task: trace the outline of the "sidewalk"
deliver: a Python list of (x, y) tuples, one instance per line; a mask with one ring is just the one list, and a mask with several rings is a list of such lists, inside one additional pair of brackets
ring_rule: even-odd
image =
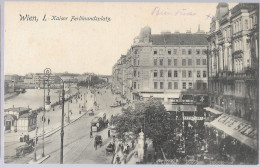
[[(62, 110), (61, 106), (55, 106), (55, 110), (51, 109), (50, 111), (46, 112), (45, 111), (45, 116), (46, 120), (44, 124), (45, 137), (47, 137), (51, 135), (61, 129), (61, 116)], [(76, 101), (76, 97), (75, 96), (72, 100), (72, 104), (70, 101), (65, 102), (64, 107), (64, 127), (68, 125), (69, 125), (67, 116), (68, 114), (68, 107), (71, 112), (70, 115), (70, 123), (72, 123), (77, 120), (81, 117), (87, 113), (85, 112), (81, 112), (81, 115), (79, 112), (81, 109), (79, 105), (80, 103), (82, 106), (84, 100), (83, 98)], [(5, 134), (4, 138), (5, 142), (15, 142), (15, 141), (19, 142), (20, 136), (27, 135), (31, 138), (35, 138), (36, 132), (35, 134), (35, 130), (34, 130), (30, 132), (13, 132), (5, 133)], [(40, 112), (37, 117), (37, 124), (38, 128), (37, 137), (41, 137), (43, 133), (43, 123), (42, 118), (43, 116), (43, 112)], [(82, 89), (80, 94), (81, 94), (85, 93), (86, 97), (85, 96), (85, 100), (89, 101), (87, 103), (87, 108), (92, 108), (93, 104), (93, 95), (91, 95), (89, 91), (88, 94), (86, 89)], [(48, 119), (50, 119), (49, 125), (48, 123)]]

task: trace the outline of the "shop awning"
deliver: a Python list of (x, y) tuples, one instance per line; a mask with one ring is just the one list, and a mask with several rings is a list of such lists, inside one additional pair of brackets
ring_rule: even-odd
[(224, 113), (222, 112), (221, 112), (215, 109), (209, 107), (205, 107), (204, 109), (213, 113), (217, 115), (220, 115)]
[(197, 110), (196, 106), (192, 105), (178, 105), (168, 104), (164, 104), (166, 111), (173, 111), (177, 112), (175, 111), (186, 112), (192, 112), (197, 111)]
[(247, 122), (241, 119), (230, 115), (224, 114), (222, 115), (210, 123), (211, 125), (220, 130), (224, 132), (230, 136), (238, 140), (242, 143), (250, 147), (255, 150), (257, 150), (258, 149), (257, 144), (257, 129), (253, 127)]
[(142, 97), (149, 98), (149, 97), (160, 98), (171, 98), (176, 99), (174, 98), (179, 98), (179, 93), (170, 93), (156, 92), (141, 92)]

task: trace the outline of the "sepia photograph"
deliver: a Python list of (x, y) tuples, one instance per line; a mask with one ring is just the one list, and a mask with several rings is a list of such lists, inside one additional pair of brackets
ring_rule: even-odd
[(3, 116), (4, 152), (4, 164), (32, 164), (44, 166), (48, 164), (78, 164), (175, 165), (259, 165), (259, 3), (243, 3), (217, 2), (213, 3), (183, 2), (60, 2), (6, 1), (4, 5), (4, 91), (4, 107)]

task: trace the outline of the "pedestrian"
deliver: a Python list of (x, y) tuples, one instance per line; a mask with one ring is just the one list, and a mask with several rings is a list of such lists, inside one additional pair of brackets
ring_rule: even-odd
[(108, 130), (108, 138), (110, 138), (110, 130)]
[(24, 142), (28, 141), (27, 140), (27, 135), (24, 135)]
[(44, 116), (44, 124), (46, 122), (46, 118)]
[(38, 137), (36, 137), (36, 145), (38, 141)]
[(49, 117), (48, 120), (48, 126), (50, 122), (50, 121)]
[(133, 139), (132, 141), (132, 148), (134, 148), (134, 143), (135, 143)]
[(42, 120), (43, 122), (43, 118), (44, 118), (42, 115)]
[(116, 158), (117, 164), (120, 164), (120, 158), (118, 154)]
[(90, 138), (94, 137), (93, 136), (92, 131), (90, 131)]
[(127, 143), (127, 154), (129, 154), (130, 148), (130, 147)]
[(94, 147), (96, 151), (97, 149), (97, 143), (98, 142), (94, 141)]

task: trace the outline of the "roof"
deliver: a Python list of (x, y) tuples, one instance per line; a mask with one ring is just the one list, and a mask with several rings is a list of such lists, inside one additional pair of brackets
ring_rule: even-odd
[(19, 112), (28, 111), (32, 109), (25, 107), (18, 107), (16, 108), (9, 108), (4, 110), (4, 112), (10, 112), (8, 111)]
[(24, 118), (33, 117), (37, 117), (37, 114), (35, 113), (26, 113), (22, 115), (18, 118)]
[(17, 117), (15, 115), (11, 114), (8, 114), (4, 116), (4, 119), (7, 120), (17, 120)]
[(151, 40), (153, 45), (208, 45), (207, 38), (206, 39), (207, 35), (205, 34), (187, 34), (181, 33), (179, 34), (159, 34), (151, 35)]

